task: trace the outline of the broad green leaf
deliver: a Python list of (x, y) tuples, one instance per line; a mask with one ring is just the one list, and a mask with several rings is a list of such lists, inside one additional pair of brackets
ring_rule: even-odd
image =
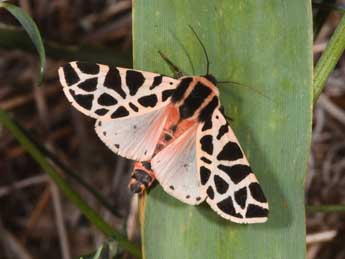
[(142, 233), (144, 259), (187, 259), (191, 258), (206, 259), (254, 258), (261, 259), (305, 259), (305, 227), (304, 180), (310, 144), (312, 108), (312, 38), (311, 3), (307, 1), (291, 0), (287, 2), (278, 0), (255, 1), (243, 0), (174, 0), (146, 0), (134, 2), (133, 18), (134, 52), (134, 68), (169, 74), (169, 69), (156, 52), (160, 50), (173, 60), (176, 64), (189, 74), (193, 74), (192, 63), (196, 74), (205, 74), (205, 60), (199, 44), (187, 25), (190, 25), (197, 31), (206, 47), (211, 63), (211, 72), (219, 80), (232, 80), (251, 87), (268, 96), (271, 101), (246, 88), (227, 86), (221, 92), (221, 98), (227, 114), (233, 119), (231, 123), (268, 198), (270, 206), (270, 215), (267, 223), (254, 225), (240, 225), (229, 222), (221, 218), (206, 205), (193, 207), (183, 204), (163, 192), (159, 185), (155, 186), (143, 200), (142, 213)]
[(45, 53), (45, 51), (40, 33), (35, 23), (29, 15), (24, 11), (20, 8), (17, 7), (11, 4), (3, 2), (0, 2), (0, 8), (4, 8), (12, 14), (19, 22), (23, 27), (29, 36), (33, 43), (39, 54), (40, 60), (40, 75), (38, 83), (39, 86), (41, 84), (43, 80), (46, 62)]

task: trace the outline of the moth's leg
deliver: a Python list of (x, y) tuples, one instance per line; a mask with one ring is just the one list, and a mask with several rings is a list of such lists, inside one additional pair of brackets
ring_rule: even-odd
[(132, 173), (131, 175), (131, 179), (128, 186), (131, 192), (136, 193), (141, 193), (143, 192), (150, 187), (155, 179), (154, 173), (153, 172), (151, 168), (151, 164), (149, 160), (144, 162), (137, 162), (134, 164), (134, 168)]
[(173, 73), (174, 74), (174, 78), (178, 79), (179, 78), (183, 77), (184, 75), (184, 74), (179, 67), (178, 67), (164, 54), (160, 51), (158, 51), (158, 52), (163, 60), (167, 63), (170, 69)]

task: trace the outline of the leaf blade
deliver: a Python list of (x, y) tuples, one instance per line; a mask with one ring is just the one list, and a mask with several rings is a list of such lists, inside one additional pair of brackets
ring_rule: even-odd
[[(303, 183), (311, 135), (312, 86), (312, 41), (311, 8), (310, 4), (297, 0), (289, 1), (288, 5), (276, 0), (262, 2), (244, 1), (191, 1), (175, 0), (173, 6), (169, 0), (149, 0), (144, 3), (136, 0), (134, 8), (134, 67), (148, 71), (168, 73), (167, 68), (155, 53), (160, 50), (172, 59), (174, 63), (190, 74), (192, 70), (184, 50), (188, 52), (198, 74), (205, 74), (205, 60), (199, 45), (188, 29), (189, 23), (197, 31), (206, 47), (211, 61), (211, 72), (220, 80), (230, 80), (255, 87), (275, 101), (270, 103), (245, 89), (233, 88), (221, 93), (221, 98), (227, 114), (235, 121), (231, 123), (269, 200), (271, 212), (268, 222), (264, 224), (246, 226), (233, 224), (220, 218), (207, 205), (196, 207), (186, 206), (164, 193), (159, 186), (150, 191), (145, 197), (142, 212), (143, 225), (142, 230), (144, 258), (156, 259), (191, 258), (261, 258), (305, 258), (304, 194)], [(166, 242), (158, 242), (158, 240), (169, 240)]]
[(45, 69), (46, 63), (45, 50), (41, 36), (37, 26), (31, 17), (25, 12), (20, 8), (14, 5), (7, 3), (2, 2), (1, 4), (0, 2), (0, 8), (4, 8), (14, 16), (19, 22), (23, 27), (29, 36), (37, 51), (39, 55), (40, 61), (40, 74), (38, 82), (38, 86), (42, 83), (44, 76)]

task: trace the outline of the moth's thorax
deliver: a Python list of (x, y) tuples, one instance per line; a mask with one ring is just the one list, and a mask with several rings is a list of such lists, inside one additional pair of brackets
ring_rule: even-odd
[(217, 87), (207, 77), (201, 76), (194, 76), (192, 77), (183, 77), (177, 87), (172, 97), (172, 102), (178, 107), (179, 113), (181, 119), (197, 119), (200, 121), (205, 121), (208, 117), (212, 115), (213, 111), (219, 107), (219, 92)]

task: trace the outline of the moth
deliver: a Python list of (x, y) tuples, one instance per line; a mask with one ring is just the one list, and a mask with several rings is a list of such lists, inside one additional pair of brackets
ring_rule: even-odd
[[(143, 192), (156, 179), (168, 194), (187, 204), (196, 205), (206, 201), (212, 209), (225, 219), (238, 223), (261, 223), (266, 221), (268, 216), (268, 203), (263, 192), (235, 135), (228, 123), (220, 102), (216, 78), (209, 74), (209, 62), (205, 47), (197, 35), (193, 30), (205, 53), (207, 64), (207, 74), (200, 76), (185, 76), (174, 78), (160, 74), (125, 68), (74, 61), (59, 68), (59, 78), (66, 96), (70, 103), (78, 110), (88, 116), (96, 119), (95, 130), (100, 139), (116, 154), (136, 161), (129, 187), (134, 192)], [(175, 71), (180, 74), (175, 65), (164, 56), (162, 56)]]

